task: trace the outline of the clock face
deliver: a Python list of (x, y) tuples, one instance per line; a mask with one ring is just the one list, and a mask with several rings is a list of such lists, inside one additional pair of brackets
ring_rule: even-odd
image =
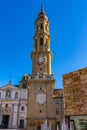
[(44, 104), (46, 100), (46, 94), (38, 93), (40, 94), (37, 94), (36, 98), (36, 102), (40, 104)]
[(39, 57), (39, 61), (40, 63), (44, 62), (44, 58), (43, 57)]

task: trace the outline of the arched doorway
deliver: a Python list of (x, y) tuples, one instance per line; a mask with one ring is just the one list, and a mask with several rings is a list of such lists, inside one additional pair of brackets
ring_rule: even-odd
[(60, 122), (57, 121), (56, 124), (56, 130), (60, 130)]

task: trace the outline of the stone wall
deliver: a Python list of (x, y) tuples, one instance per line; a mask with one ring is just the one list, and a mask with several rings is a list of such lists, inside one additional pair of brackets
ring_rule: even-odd
[(77, 71), (76, 71), (63, 75), (63, 79), (64, 93), (64, 114), (68, 116), (71, 115), (83, 115), (87, 114), (87, 68), (83, 68), (85, 69), (81, 69)]

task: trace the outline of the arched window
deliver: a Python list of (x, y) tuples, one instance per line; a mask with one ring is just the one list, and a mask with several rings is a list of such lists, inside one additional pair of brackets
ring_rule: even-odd
[(15, 98), (18, 98), (18, 92), (15, 93)]
[(22, 86), (24, 89), (28, 87), (27, 86), (25, 82)]
[(41, 27), (40, 27), (42, 31), (43, 29), (43, 24), (41, 22)]
[(25, 108), (24, 107), (23, 105), (21, 108), (21, 109), (23, 112)]
[(43, 44), (43, 38), (40, 38), (40, 46), (44, 45)]
[(7, 89), (5, 97), (8, 98), (12, 97), (11, 96), (11, 92), (12, 91), (8, 90)]

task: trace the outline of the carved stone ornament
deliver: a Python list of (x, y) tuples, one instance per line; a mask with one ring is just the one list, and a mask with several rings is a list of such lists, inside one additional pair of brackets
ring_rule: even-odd
[(40, 93), (36, 95), (36, 102), (39, 104), (44, 104), (46, 100), (46, 94)]

